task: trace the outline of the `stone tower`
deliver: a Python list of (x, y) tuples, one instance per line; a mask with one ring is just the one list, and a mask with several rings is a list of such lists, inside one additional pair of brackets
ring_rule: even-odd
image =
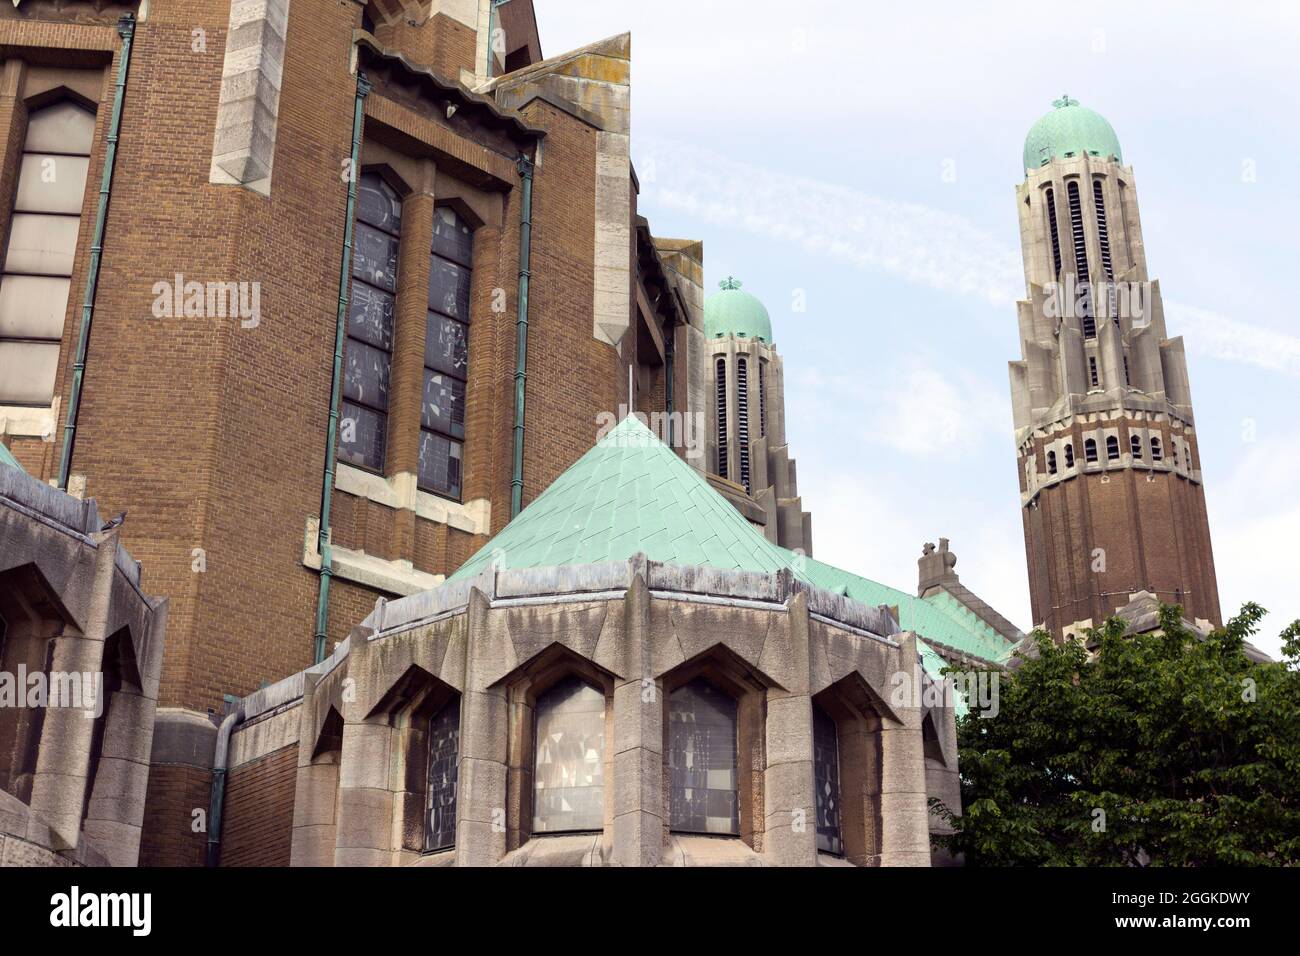
[(1167, 335), (1158, 282), (1149, 281), (1132, 169), (1124, 165), (1118, 139), (1106, 119), (1064, 96), (1028, 131), (1023, 154), (1025, 178), (1016, 191), (1027, 296), (1017, 304), (1023, 359), (1009, 363), (1033, 621), (1058, 637), (1103, 620), (1144, 589), (1165, 603), (1181, 603), (1188, 619), (1221, 623), (1218, 596), (1183, 342)]
[(704, 304), (705, 355), (709, 356), (706, 373), (711, 401), (707, 417), (707, 462), (716, 487), (773, 543), (811, 555), (811, 515), (802, 510), (796, 479), (796, 468), (786, 440), (782, 360), (773, 343), (770, 315), (759, 299), (741, 289), (741, 281), (728, 277)]

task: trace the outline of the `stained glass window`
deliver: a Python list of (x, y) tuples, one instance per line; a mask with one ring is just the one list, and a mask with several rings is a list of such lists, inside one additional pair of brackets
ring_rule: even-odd
[(816, 843), (819, 850), (830, 853), (838, 854), (843, 852), (840, 794), (840, 776), (837, 731), (834, 721), (818, 707), (813, 706), (814, 775), (816, 822)]
[(459, 712), (459, 698), (446, 705), (430, 719), (428, 738), (428, 760), (425, 841), (425, 852), (451, 847), (455, 841), (456, 809), (456, 794), (458, 774)]
[(686, 832), (724, 834), (739, 834), (739, 809), (737, 781), (737, 705), (734, 699), (702, 679), (697, 679), (672, 692), (669, 702), (670, 829)]
[(377, 173), (367, 172), (359, 178), (357, 217), (355, 226), (352, 279), (345, 347), (345, 366), (339, 438), (339, 457), (345, 461), (382, 472), (384, 464), (390, 371), (402, 202), (395, 191)]
[(449, 207), (436, 207), (430, 261), (424, 379), (418, 487), (454, 498), (461, 497), (462, 456), (465, 433), (465, 398), (468, 378), (471, 264), (473, 233), (468, 223)]
[(533, 832), (599, 830), (604, 825), (604, 754), (605, 698), (602, 692), (576, 677), (569, 677), (555, 685), (537, 700), (536, 711)]

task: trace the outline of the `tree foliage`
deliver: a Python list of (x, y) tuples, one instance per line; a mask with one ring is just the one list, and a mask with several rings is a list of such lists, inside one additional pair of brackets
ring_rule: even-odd
[(1034, 634), (1037, 651), (1000, 680), (998, 713), (990, 719), (974, 711), (957, 721), (963, 812), (959, 817), (935, 803), (956, 831), (939, 842), (964, 855), (968, 865), (1138, 865), (1193, 866), (1292, 865), (1300, 863), (1300, 620), (1283, 632), (1283, 662), (1257, 664), (1243, 653), (1243, 641), (1256, 632), (1264, 609), (1249, 603), (1225, 627), (1202, 639), (1185, 626), (1178, 607), (1162, 607), (1160, 631), (1126, 637), (1123, 623), (1114, 618), (1081, 641), (1055, 645), (1043, 631)]

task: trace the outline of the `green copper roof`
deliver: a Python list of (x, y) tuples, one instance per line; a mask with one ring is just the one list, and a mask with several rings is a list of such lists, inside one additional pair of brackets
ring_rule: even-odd
[(8, 449), (0, 442), (0, 464), (8, 465), (22, 470), (22, 467)]
[(772, 572), (788, 565), (785, 554), (765, 540), (724, 497), (635, 417), (629, 416), (617, 425), (448, 579), (457, 580), (473, 575), (500, 553), (500, 566), (512, 569), (623, 560), (643, 552), (650, 560), (734, 570)]
[(733, 335), (759, 339), (767, 344), (773, 342), (770, 316), (767, 310), (757, 298), (741, 289), (741, 281), (729, 277), (719, 282), (719, 291), (714, 293), (706, 300), (704, 308), (704, 331), (707, 338)]
[(1053, 110), (1041, 117), (1030, 129), (1025, 140), (1023, 159), (1025, 170), (1033, 170), (1055, 159), (1087, 154), (1105, 158), (1113, 155), (1118, 162), (1123, 162), (1119, 140), (1109, 122), (1099, 114), (1080, 105), (1077, 100), (1065, 96), (1053, 102)]
[[(868, 604), (898, 606), (900, 627), (960, 651), (991, 661), (998, 661), (1009, 646), (1008, 642), (978, 617), (945, 592), (924, 599), (805, 556), (802, 560), (805, 577), (812, 583)], [(799, 559), (794, 553), (780, 549), (786, 553), (792, 563)]]
[[(698, 473), (631, 415), (618, 424), (449, 578), (452, 582), (470, 577), (493, 562), (511, 569), (621, 561), (643, 552), (650, 560), (686, 565), (771, 573), (787, 567), (802, 581), (871, 605), (899, 606), (901, 627), (933, 641), (985, 659), (999, 660), (1009, 643), (947, 594), (925, 600), (772, 544)], [(927, 645), (928, 671), (938, 658)]]

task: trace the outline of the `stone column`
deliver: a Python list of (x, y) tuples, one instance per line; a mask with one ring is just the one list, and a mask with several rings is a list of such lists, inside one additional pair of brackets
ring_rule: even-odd
[[(408, 482), (412, 495), (417, 484), (430, 266), (436, 170), (432, 161), (421, 163), (420, 182), (410, 184), (415, 191), (403, 198), (392, 356), (389, 389), (386, 472), (399, 486)], [(415, 510), (399, 509), (395, 516), (395, 546), (397, 556), (408, 561), (414, 559)]]
[(504, 688), (486, 686), (493, 671), (490, 662), (512, 642), (503, 622), (493, 631), (488, 597), (475, 588), (471, 593), (468, 614), (466, 677), (461, 707), (455, 855), (457, 866), (483, 866), (498, 863), (506, 853), (507, 825), (507, 776), (509, 707)]
[(300, 709), (301, 721), (292, 831), (290, 866), (334, 866), (337, 834), (337, 804), (341, 755), (337, 749), (328, 751), (318, 758), (312, 759), (318, 740), (313, 718), (330, 704), (318, 699), (319, 678), (308, 671), (304, 676), (304, 697)]
[[(26, 139), (27, 111), (22, 95), (26, 66), (23, 60), (15, 58), (6, 60), (0, 66), (0, 196), (13, 197), (20, 164), (20, 157)], [(0, 203), (0, 236), (9, 236), (9, 224), (12, 212), (12, 202)]]
[[(364, 710), (374, 704), (357, 694), (353, 700), (344, 702), (344, 726), (338, 777), (337, 822), (334, 859), (335, 866), (386, 866), (392, 863), (394, 793), (392, 781), (392, 769), (398, 736), (385, 713), (368, 719)], [(366, 685), (365, 677), (376, 656), (366, 640), (350, 641), (349, 672), (359, 688)]]
[(102, 750), (84, 825), (86, 839), (98, 850), (106, 855), (113, 866), (136, 866), (138, 859), (148, 780), (156, 701), (140, 693), (123, 690), (113, 694), (111, 701), (106, 701), (107, 717)]
[[(61, 681), (49, 680), (51, 699), (45, 713), (32, 787), (30, 806), (34, 814), (42, 818), (65, 847), (75, 847), (78, 841), (87, 790), (91, 747), (95, 721), (87, 712), (84, 687), (82, 701), (62, 701), (54, 707), (53, 693)], [(111, 611), (119, 529), (94, 535), (93, 579), (82, 634), (62, 634), (52, 639), (47, 678), (57, 674), (65, 675), (102, 674), (104, 644)]]
[(644, 556), (632, 561), (632, 580), (624, 600), (623, 677), (616, 682), (614, 693), (614, 740), (610, 742), (614, 750), (613, 793), (613, 862), (626, 866), (654, 866), (662, 859), (665, 812), (663, 805), (663, 715), (662, 686), (653, 681), (651, 661), (650, 604)]
[(770, 676), (786, 689), (771, 688), (767, 691), (766, 746), (767, 763), (764, 772), (764, 829), (763, 850), (766, 860), (779, 865), (815, 865), (817, 858), (815, 831), (816, 818), (813, 773), (812, 703), (810, 693), (808, 614), (806, 593), (797, 593), (788, 601), (787, 624), (779, 654), (771, 645), (776, 634), (771, 630), (763, 656)]
[(930, 862), (929, 827), (922, 725), (923, 711), (920, 698), (920, 669), (915, 633), (905, 632), (897, 637), (900, 644), (898, 671), (910, 681), (902, 706), (895, 700), (890, 701), (897, 720), (882, 716), (880, 737), (882, 764), (880, 806), (882, 825), (880, 862), (882, 866), (928, 866)]

